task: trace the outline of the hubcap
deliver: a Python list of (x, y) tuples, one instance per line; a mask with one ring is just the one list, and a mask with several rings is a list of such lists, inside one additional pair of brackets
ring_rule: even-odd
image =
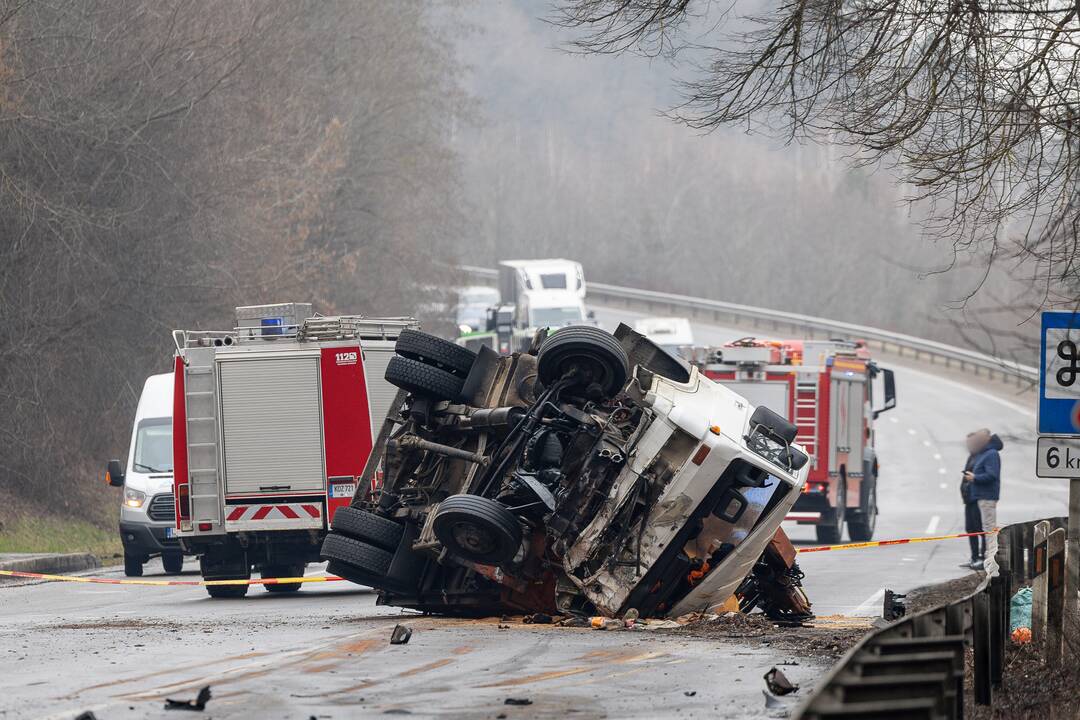
[(452, 536), (458, 546), (476, 555), (488, 555), (496, 549), (496, 544), (492, 535), (488, 532), (472, 523), (460, 522), (453, 525)]

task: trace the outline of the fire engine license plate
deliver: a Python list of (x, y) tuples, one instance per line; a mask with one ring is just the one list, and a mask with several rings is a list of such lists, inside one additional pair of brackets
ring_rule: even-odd
[(356, 488), (355, 483), (335, 483), (330, 486), (330, 498), (350, 498), (354, 496)]

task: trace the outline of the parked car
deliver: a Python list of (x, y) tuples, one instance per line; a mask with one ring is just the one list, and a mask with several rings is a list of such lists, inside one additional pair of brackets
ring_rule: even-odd
[[(381, 603), (442, 613), (489, 614), (515, 611), (619, 615), (633, 607), (643, 616), (673, 615), (720, 606), (738, 592), (751, 604), (805, 616), (808, 611), (792, 549), (778, 527), (805, 483), (807, 455), (791, 442), (797, 429), (772, 411), (752, 405), (624, 325), (612, 335), (594, 326), (566, 326), (532, 343), (539, 350), (502, 355), (483, 347), (468, 364), (447, 347), (426, 355), (427, 370), (400, 387), (407, 391), (403, 404), (391, 411), (381, 435), (389, 440), (373, 452), (364, 476), (383, 470), (383, 485), (338, 511), (321, 552), (331, 572), (379, 590)], [(789, 549), (790, 562), (778, 561), (774, 546)]]

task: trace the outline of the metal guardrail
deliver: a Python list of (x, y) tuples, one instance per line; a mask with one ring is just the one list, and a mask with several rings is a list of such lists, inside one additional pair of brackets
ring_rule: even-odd
[[(975, 351), (905, 334), (807, 315), (670, 293), (643, 290), (589, 281), (587, 287), (589, 303), (605, 307), (616, 307), (636, 311), (685, 315), (692, 318), (769, 329), (774, 332), (787, 331), (794, 335), (809, 338), (840, 338), (848, 340), (864, 340), (873, 348), (926, 360), (973, 373), (1006, 381), (1013, 380), (1019, 385), (1037, 382), (1038, 368)], [(476, 281), (494, 285), (498, 276), (495, 270), (473, 266), (459, 266), (460, 270)]]
[[(1046, 538), (1036, 538), (1035, 526), (1042, 521), (1032, 521), (1004, 527), (998, 532), (998, 577), (984, 576), (976, 590), (959, 600), (907, 616), (867, 635), (835, 665), (793, 715), (804, 720), (826, 720), (858, 717), (947, 719), (964, 718), (965, 690), (965, 656), (967, 648), (973, 649), (972, 695), (976, 704), (991, 705), (994, 689), (1003, 683), (1004, 652), (1009, 636), (1010, 599), (1019, 587), (1040, 576), (1054, 582), (1054, 557), (1045, 558)], [(1061, 615), (1056, 618), (1058, 634), (1041, 632), (1042, 650), (1050, 651), (1052, 638), (1061, 643)], [(1067, 518), (1054, 518), (1047, 521), (1062, 536)], [(1059, 583), (1056, 593), (1064, 598), (1063, 588)], [(1034, 632), (1039, 618), (1033, 618)]]

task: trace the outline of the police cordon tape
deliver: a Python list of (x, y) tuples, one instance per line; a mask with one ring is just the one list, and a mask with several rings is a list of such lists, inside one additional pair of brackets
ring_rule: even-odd
[[(50, 574), (8, 570), (0, 570), (0, 577), (7, 577), (53, 581), (118, 585), (173, 586), (203, 587), (207, 586), (292, 584), (326, 582), (339, 582), (345, 579), (334, 575), (278, 578), (212, 580), (154, 580), (109, 578)], [(934, 536), (863, 542), (803, 548), (796, 549), (798, 554), (829, 551), (871, 548), (981, 536), (998, 533), (997, 530)]]

